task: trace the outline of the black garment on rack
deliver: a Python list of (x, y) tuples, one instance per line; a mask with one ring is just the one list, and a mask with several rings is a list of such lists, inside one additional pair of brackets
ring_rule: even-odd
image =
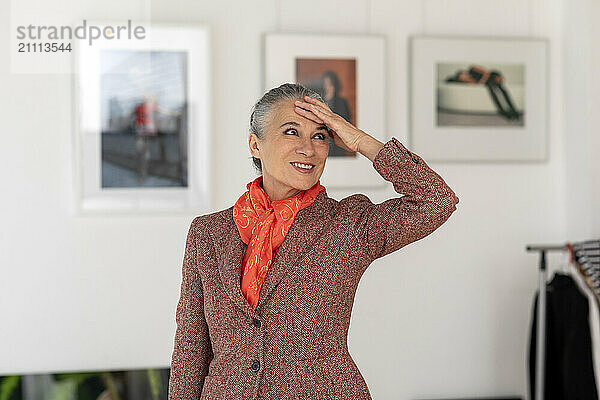
[[(547, 314), (546, 323), (545, 370), (544, 400), (569, 400), (598, 399), (598, 394), (595, 379), (592, 354), (591, 337), (589, 322), (589, 306), (587, 297), (579, 289), (576, 282), (570, 276), (557, 272), (547, 286), (546, 308)], [(529, 383), (530, 399), (535, 400), (535, 386), (537, 327), (537, 301), (539, 294), (537, 290), (534, 301), (529, 350)]]

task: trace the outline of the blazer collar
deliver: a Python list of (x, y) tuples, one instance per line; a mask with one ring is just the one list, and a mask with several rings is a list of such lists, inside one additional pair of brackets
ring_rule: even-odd
[(254, 317), (258, 317), (262, 306), (270, 294), (288, 270), (297, 264), (302, 257), (315, 242), (317, 238), (323, 231), (327, 219), (323, 217), (327, 212), (327, 196), (326, 191), (320, 191), (312, 204), (298, 212), (283, 242), (275, 253), (259, 294), (259, 299), (256, 310), (251, 307), (241, 291), (241, 284), (242, 262), (247, 246), (242, 240), (233, 218), (233, 206), (225, 210), (221, 214), (225, 220), (223, 234), (218, 237), (213, 237), (217, 249), (221, 249), (217, 255), (220, 259), (218, 265), (219, 273), (227, 294), (235, 304), (247, 314)]

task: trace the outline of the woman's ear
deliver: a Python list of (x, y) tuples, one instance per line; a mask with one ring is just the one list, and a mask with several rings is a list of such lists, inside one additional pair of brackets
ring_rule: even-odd
[(257, 150), (259, 150), (257, 140), (255, 135), (251, 134), (249, 136), (249, 145), (252, 156), (257, 157), (257, 159), (259, 154), (256, 153)]

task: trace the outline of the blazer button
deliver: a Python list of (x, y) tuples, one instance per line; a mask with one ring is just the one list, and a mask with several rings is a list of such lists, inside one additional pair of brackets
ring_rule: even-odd
[(418, 163), (419, 162), (417, 158), (413, 157), (412, 156), (412, 160), (416, 163)]
[(257, 327), (258, 328), (260, 328), (261, 324), (261, 321), (259, 319), (255, 318), (253, 318), (253, 325)]
[(254, 360), (251, 365), (251, 370), (255, 372), (259, 370), (260, 366), (260, 364), (258, 360)]

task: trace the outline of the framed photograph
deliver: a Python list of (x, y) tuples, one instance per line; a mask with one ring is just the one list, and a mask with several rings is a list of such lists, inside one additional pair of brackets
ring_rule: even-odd
[[(288, 82), (299, 83), (319, 93), (331, 109), (351, 123), (384, 143), (388, 140), (385, 121), (385, 41), (383, 36), (373, 35), (328, 35), (306, 34), (267, 33), (264, 37), (265, 55), (265, 66), (263, 90), (268, 90)], [(358, 153), (346, 151), (338, 146), (330, 138), (329, 147), (329, 154), (321, 181), (324, 186), (336, 188), (381, 187), (385, 184), (374, 169), (370, 160)]]
[[(138, 35), (107, 38), (102, 36), (94, 40), (80, 39), (75, 42), (74, 90), (75, 126), (75, 183), (78, 212), (139, 212), (176, 211), (193, 212), (209, 206), (210, 171), (209, 102), (210, 97), (209, 76), (209, 31), (205, 26), (136, 25)], [(118, 24), (97, 23), (91, 24), (106, 32), (116, 32)]]
[(427, 160), (440, 161), (543, 161), (547, 160), (548, 76), (548, 41), (543, 39), (445, 38), (413, 36), (411, 40), (411, 117), (410, 148)]

